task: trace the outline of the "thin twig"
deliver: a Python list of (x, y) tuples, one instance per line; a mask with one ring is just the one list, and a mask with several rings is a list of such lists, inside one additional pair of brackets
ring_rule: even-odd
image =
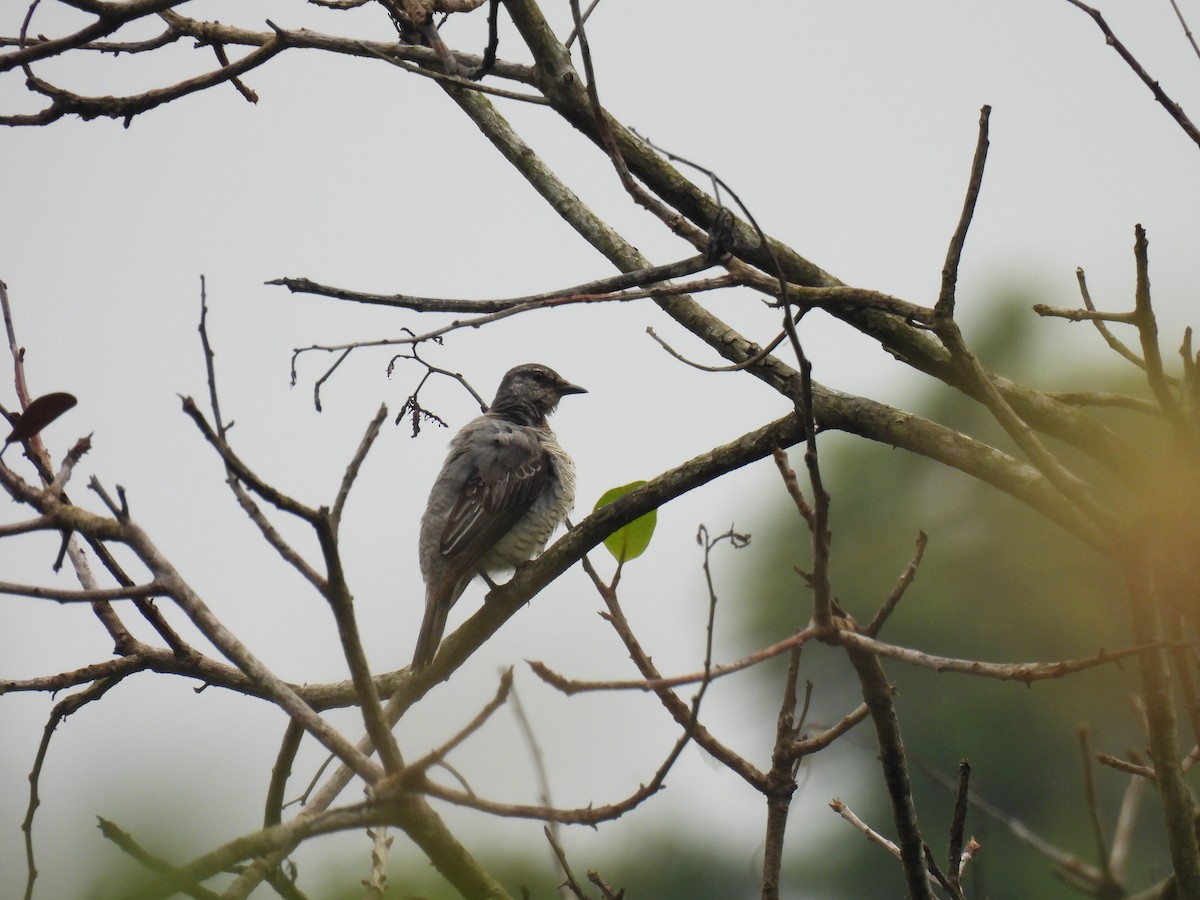
[(1169, 643), (1161, 642), (1138, 645), (1115, 651), (1103, 650), (1091, 657), (1050, 662), (1004, 663), (988, 663), (976, 660), (943, 657), (877, 641), (864, 635), (844, 630), (837, 633), (836, 642), (867, 652), (938, 671), (975, 675), (1005, 681), (1019, 681), (1027, 684), (1040, 680), (1060, 678), (1075, 672), (1101, 665), (1115, 663), (1124, 658), (1159, 651)]
[(660, 337), (651, 326), (647, 326), (646, 333), (674, 358), (680, 362), (699, 371), (714, 373), (720, 373), (741, 371), (759, 364), (765, 359), (787, 339), (787, 333), (782, 331), (765, 346), (759, 349), (746, 359), (738, 362), (724, 365), (713, 365), (703, 364), (690, 359), (681, 354)]
[(971, 766), (965, 758), (959, 764), (959, 781), (950, 830), (948, 857), (948, 878), (954, 887), (961, 890), (960, 878), (962, 867), (966, 817), (968, 809)]
[(566, 888), (579, 900), (591, 900), (575, 877), (571, 869), (564, 850), (552, 829), (551, 823), (543, 827), (543, 832), (555, 856), (559, 866), (564, 875)]
[(1034, 304), (1032, 308), (1038, 315), (1045, 317), (1062, 318), (1072, 322), (1091, 321), (1096, 323), (1113, 322), (1123, 324), (1136, 324), (1137, 312), (1103, 312), (1090, 309), (1084, 310), (1054, 307), (1043, 304)]
[(645, 298), (660, 299), (664, 297), (718, 290), (739, 285), (741, 281), (737, 276), (725, 275), (678, 284), (665, 284), (612, 294), (561, 296), (551, 299), (528, 302), (465, 319), (455, 320), (447, 324), (419, 334), (410, 333), (403, 337), (304, 347), (294, 351), (295, 355), (313, 351), (338, 352), (361, 348), (415, 345), (439, 339), (452, 332), (464, 329), (475, 329), (514, 316), (537, 310), (551, 309), (566, 305), (632, 301)]
[[(582, 12), (581, 21), (585, 23), (598, 5), (601, 0), (592, 0), (587, 9)], [(577, 38), (579, 33), (577, 27), (573, 27), (564, 43), (565, 48), (570, 48)]]
[[(651, 692), (702, 682), (706, 677), (706, 673), (701, 671), (675, 676), (664, 676), (627, 680), (609, 680), (599, 681), (568, 679), (556, 673), (540, 662), (529, 661), (530, 668), (544, 681), (567, 695), (596, 691), (627, 691)], [(707, 675), (713, 680), (741, 671), (791, 651), (818, 637), (817, 629), (809, 627), (732, 663), (713, 666)]]
[(45, 725), (32, 768), (28, 776), (29, 786), (28, 800), (25, 817), (21, 824), (24, 839), (26, 860), (26, 880), (24, 900), (31, 900), (38, 872), (35, 862), (33, 833), (34, 815), (40, 803), (39, 793), (40, 779), (50, 742), (59, 724), (67, 717), (88, 703), (99, 699), (109, 690), (118, 684), (127, 672), (95, 681), (88, 687), (59, 701), (53, 708)]
[[(1017, 818), (1010, 815), (971, 790), (968, 794), (970, 804), (991, 818), (1005, 826), (1016, 839), (1037, 851), (1060, 867), (1065, 872), (1070, 872), (1084, 882), (1090, 884), (1098, 883), (1101, 876), (1099, 870), (1087, 864), (1036, 834)], [(934, 769), (924, 767), (930, 776), (951, 790), (956, 790), (957, 784), (946, 775)]]
[(499, 97), (536, 105), (547, 105), (548, 101), (543, 96), (512, 91), (480, 83), (458, 74), (452, 74), (410, 62), (393, 55), (392, 49), (377, 48), (364, 41), (357, 41), (356, 45), (365, 53), (406, 71), (449, 85)]
[(369, 424), (366, 431), (345, 472), (335, 501), (331, 511), (332, 520), (336, 529), (341, 520), (345, 504), (352, 486), (359, 473), (367, 455), (378, 435), (381, 427), (387, 416), (387, 405), (381, 405), (375, 416)]
[(163, 585), (152, 581), (145, 584), (125, 587), (72, 590), (6, 582), (0, 582), (0, 594), (52, 600), (59, 603), (91, 603), (159, 596), (163, 591)]
[(959, 220), (949, 246), (942, 271), (942, 281), (938, 299), (935, 306), (935, 317), (953, 319), (955, 312), (955, 297), (959, 265), (968, 230), (973, 217), (981, 186), (989, 143), (989, 122), (991, 107), (986, 105), (981, 108), (977, 141), (968, 186)]
[(1061, 403), (1073, 406), (1091, 406), (1124, 409), (1159, 418), (1164, 416), (1162, 409), (1157, 404), (1143, 399), (1120, 394), (1101, 392), (1081, 391), (1067, 392), (1048, 392), (1047, 396)]
[(833, 628), (834, 602), (830, 573), (830, 561), (832, 538), (830, 527), (830, 511), (831, 497), (824, 487), (820, 469), (817, 440), (817, 425), (813, 401), (812, 366), (801, 347), (789, 314), (784, 316), (790, 339), (800, 367), (801, 379), (800, 401), (796, 410), (803, 417), (805, 433), (805, 462), (813, 498), (812, 506), (814, 515), (810, 526), (812, 569), (810, 582), (813, 594), (813, 622), (818, 630), (824, 632)]
[[(127, 128), (135, 116), (174, 100), (236, 78), (267, 62), (287, 47), (286, 34), (278, 30), (274, 38), (232, 64), (166, 87), (124, 97), (101, 96), (85, 96), (59, 88), (40, 78), (29, 75), (25, 82), (29, 89), (50, 98), (51, 104), (37, 114), (28, 115), (0, 116), (0, 124), (36, 126), (49, 124), (71, 113), (85, 119), (104, 117), (122, 120)], [(4, 71), (8, 62), (23, 51), (0, 57), (0, 71)], [(178, 0), (153, 0), (164, 9), (176, 4)], [(26, 54), (50, 47), (56, 43), (52, 41), (26, 50)], [(126, 7), (145, 5), (144, 1), (121, 4)]]
[[(633, 200), (653, 214), (666, 224), (672, 224), (677, 228), (682, 226), (675, 211), (658, 200), (641, 187), (630, 172), (613, 131), (612, 124), (600, 101), (588, 38), (578, 0), (569, 0), (586, 79), (586, 94), (602, 145), (610, 160), (623, 187)], [(689, 234), (695, 246), (700, 247), (698, 230), (690, 230)]]
[(1157, 323), (1152, 304), (1150, 290), (1148, 255), (1148, 242), (1144, 228), (1139, 223), (1135, 228), (1135, 253), (1136, 279), (1134, 321), (1137, 326), (1145, 363), (1147, 382), (1167, 417), (1180, 426), (1184, 426), (1185, 422), (1176, 400), (1170, 389), (1164, 372), (1161, 351), (1159, 345)]
[(915, 578), (928, 542), (928, 537), (922, 530), (918, 535), (913, 555), (889, 595), (866, 626), (861, 629), (860, 633), (868, 637), (875, 638)]
[(465, 313), (480, 314), (504, 311), (517, 307), (531, 306), (540, 302), (567, 299), (619, 299), (619, 293), (634, 287), (643, 287), (693, 275), (712, 267), (712, 261), (702, 254), (670, 263), (642, 268), (542, 293), (499, 299), (464, 299), (428, 297), (399, 294), (386, 295), (358, 292), (316, 283), (306, 278), (279, 278), (264, 282), (268, 285), (287, 287), (292, 293), (307, 293), (355, 302), (428, 312)]
[(311, 523), (318, 519), (318, 512), (285, 494), (268, 484), (243, 462), (233, 450), (208, 422), (191, 397), (181, 397), (183, 411), (193, 420), (203, 436), (217, 451), (230, 470), (230, 476), (245, 484), (249, 489), (272, 505)]
[[(664, 687), (654, 688), (654, 693), (666, 710), (683, 730), (682, 736), (660, 771), (662, 778), (687, 743), (693, 740), (716, 760), (761, 791), (766, 776), (745, 758), (716, 739), (697, 719), (699, 704), (711, 679), (713, 669), (709, 666), (699, 681), (701, 686), (691, 704), (686, 703), (671, 689)], [(662, 676), (633, 633), (615, 592), (601, 579), (585, 555), (581, 561), (585, 571), (604, 600), (608, 619), (625, 645), (631, 658), (644, 678), (650, 681), (659, 681)], [(632, 492), (603, 508), (608, 509), (630, 497)], [(579, 525), (571, 533), (581, 530)]]
[(1089, 728), (1080, 725), (1078, 732), (1080, 747), (1085, 799), (1088, 808), (1090, 822), (1100, 864), (1102, 878), (1105, 883), (1116, 886), (1113, 875), (1109, 867), (1109, 850), (1101, 819), (1100, 803), (1095, 784)]
[(959, 259), (981, 182), (987, 150), (988, 118), (990, 107), (984, 106), (981, 112), (979, 135), (963, 212), (949, 247), (943, 273), (942, 290), (936, 307), (933, 328), (961, 372), (973, 382), (981, 400), (1001, 426), (1026, 454), (1034, 465), (1067, 498), (1094, 521), (1111, 526), (1114, 522), (1114, 514), (1099, 503), (1086, 483), (1072, 472), (1052, 453), (1048, 450), (1029, 425), (1013, 408), (1000, 390), (994, 376), (985, 369), (968, 347), (954, 318), (954, 293)]
[[(172, 873), (174, 867), (165, 860), (152, 854), (144, 848), (128, 833), (109, 820), (99, 817), (98, 826), (103, 836), (117, 846), (120, 850), (150, 871), (160, 874)], [(197, 900), (219, 900), (219, 894), (197, 885), (185, 885), (180, 891)]]
[[(326, 513), (314, 525), (328, 574), (326, 586), (322, 592), (333, 614), (344, 655), (353, 681), (365, 727), (373, 742), (388, 775), (398, 775), (404, 766), (397, 742), (384, 715), (375, 681), (372, 677), (354, 610), (353, 598), (346, 582), (338, 542), (337, 523), (324, 508), (319, 512)], [(383, 416), (376, 416), (376, 432)]]
[(1200, 58), (1200, 49), (1184, 17), (1176, 0), (1170, 0), (1171, 5), (1178, 19), (1188, 41), (1191, 45), (1198, 58)]
[(290, 777), (294, 761), (305, 732), (302, 726), (294, 720), (289, 720), (272, 769), (265, 800), (263, 823), (265, 827), (281, 823), (287, 782)]
[[(509, 707), (520, 732), (530, 758), (538, 788), (537, 800), (543, 805), (549, 807), (554, 805), (551, 793), (549, 777), (540, 743), (535, 735), (532, 725), (520, 699), (515, 684), (510, 690)], [(551, 835), (556, 841), (558, 836), (558, 823), (550, 823), (546, 826), (551, 831)], [(564, 874), (569, 875), (564, 867)]]
[(1156, 773), (1153, 767), (1129, 761), (1104, 753), (1097, 753), (1096, 758), (1099, 763), (1124, 773), (1152, 782), (1156, 780)]
[(1124, 881), (1126, 868), (1132, 845), (1133, 835), (1141, 800), (1150, 781), (1135, 775), (1127, 783), (1113, 835), (1112, 847), (1108, 863), (1108, 869), (1114, 879), (1119, 883)]
[(1107, 44), (1115, 49), (1125, 62), (1151, 91), (1156, 99), (1167, 111), (1193, 142), (1200, 144), (1200, 131), (1183, 112), (1182, 108), (1165, 93), (1156, 79), (1152, 78), (1133, 55), (1115, 35), (1099, 11), (1078, 0), (1066, 0), (1071, 4), (1088, 14), (1104, 34)]
[[(857, 675), (863, 698), (874, 726), (879, 748), (878, 757), (889, 799), (898, 840), (897, 846), (911, 900), (933, 900), (923, 849), (925, 843), (922, 837), (913, 795), (907, 759), (894, 702), (893, 689), (877, 656), (848, 646), (847, 655)], [(862, 637), (839, 631), (839, 635), (857, 638)]]
[(513, 669), (509, 667), (502, 671), (500, 680), (495, 693), (491, 700), (458, 732), (443, 744), (416, 760), (405, 769), (405, 779), (422, 778), (429, 767), (442, 762), (449, 753), (485, 724), (494, 712), (507, 701), (513, 680)]
[(798, 761), (803, 757), (823, 749), (864, 720), (869, 714), (869, 709), (864, 702), (829, 728), (811, 737), (798, 739), (791, 747), (790, 751)]
[(795, 471), (791, 466), (786, 454), (781, 448), (774, 448), (773, 457), (782, 478), (787, 491), (802, 518), (808, 527), (813, 527), (815, 514), (812, 508), (799, 485)]

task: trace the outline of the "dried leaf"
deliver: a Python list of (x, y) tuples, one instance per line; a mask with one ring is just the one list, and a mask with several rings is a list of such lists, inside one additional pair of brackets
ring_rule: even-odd
[(17, 420), (12, 431), (5, 440), (6, 444), (27, 439), (36, 435), (64, 413), (76, 405), (77, 400), (73, 395), (63, 392), (54, 392), (39, 397), (33, 400)]

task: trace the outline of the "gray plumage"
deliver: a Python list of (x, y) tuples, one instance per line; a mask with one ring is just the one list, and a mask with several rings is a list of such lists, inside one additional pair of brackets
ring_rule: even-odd
[(419, 545), (420, 566), (426, 585), (426, 608), (413, 659), (413, 669), (423, 668), (433, 659), (444, 632), (448, 612), (477, 574), (512, 568), (540, 553), (553, 531), (562, 523), (574, 504), (575, 476), (573, 461), (560, 446), (546, 420), (564, 395), (587, 392), (545, 366), (527, 363), (505, 373), (489, 411), (465, 425), (451, 441), (448, 456), (432, 488), (422, 520)]

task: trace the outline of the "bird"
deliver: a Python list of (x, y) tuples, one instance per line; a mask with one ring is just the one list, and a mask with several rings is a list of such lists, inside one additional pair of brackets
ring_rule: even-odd
[(448, 455), (432, 487), (420, 527), (419, 561), (426, 588), (425, 611), (412, 662), (413, 671), (426, 667), (434, 657), (445, 629), (448, 613), (474, 576), (511, 568), (538, 555), (574, 505), (575, 467), (572, 458), (562, 449), (547, 421), (563, 396), (588, 392), (543, 364), (526, 364), (513, 367), (503, 376), (489, 410), (465, 425), (450, 442)]

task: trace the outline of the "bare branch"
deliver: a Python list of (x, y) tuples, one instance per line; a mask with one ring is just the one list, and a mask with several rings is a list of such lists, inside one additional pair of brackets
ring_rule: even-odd
[(953, 319), (955, 311), (955, 295), (959, 263), (980, 190), (989, 144), (989, 122), (991, 107), (985, 104), (980, 112), (978, 139), (963, 207), (958, 224), (949, 246), (943, 267), (941, 288), (934, 312), (938, 318)]
[(550, 824), (543, 827), (543, 833), (551, 847), (558, 864), (564, 876), (566, 888), (579, 900), (589, 900), (588, 896), (573, 874), (566, 856), (565, 851), (557, 839)]
[(798, 759), (823, 749), (869, 716), (869, 709), (865, 703), (858, 706), (834, 725), (813, 737), (797, 739), (790, 747), (790, 752)]
[(1152, 92), (1156, 100), (1162, 105), (1190, 139), (1200, 146), (1200, 131), (1183, 112), (1182, 108), (1163, 91), (1158, 82), (1150, 76), (1133, 55), (1116, 36), (1098, 10), (1078, 0), (1066, 0), (1071, 4), (1088, 14), (1104, 34), (1106, 43), (1114, 48), (1130, 68)]
[(259, 530), (269, 545), (275, 549), (282, 559), (290, 565), (310, 583), (320, 591), (326, 590), (327, 579), (309, 564), (300, 553), (288, 543), (270, 521), (239, 480), (231, 479), (229, 485), (239, 505), (250, 520)]
[[(291, 846), (310, 837), (348, 830), (358, 830), (368, 826), (395, 824), (411, 812), (393, 807), (363, 803), (311, 815), (301, 816), (289, 822), (245, 834), (184, 865), (169, 870), (138, 894), (140, 900), (165, 900), (190, 886), (194, 886), (244, 860), (268, 853), (281, 847)], [(236, 881), (222, 896), (229, 898), (236, 889)]]
[(1167, 417), (1178, 425), (1185, 425), (1176, 400), (1169, 387), (1164, 373), (1161, 352), (1159, 345), (1157, 322), (1153, 310), (1150, 293), (1148, 254), (1148, 242), (1144, 228), (1140, 224), (1135, 226), (1135, 248), (1136, 280), (1134, 322), (1137, 326), (1145, 363), (1147, 382)]
[(1186, 37), (1198, 57), (1200, 57), (1200, 49), (1184, 17), (1176, 0), (1170, 0), (1173, 9), (1178, 19)]
[(4, 582), (0, 582), (0, 594), (4, 594), (52, 600), (59, 603), (104, 602), (115, 600), (153, 597), (163, 593), (163, 585), (153, 581), (146, 584), (114, 588), (99, 588), (87, 590), (72, 590)]
[[(1052, 861), (1065, 873), (1069, 873), (1084, 883), (1091, 884), (1099, 883), (1101, 872), (1041, 837), (1030, 829), (1020, 820), (1006, 813), (980, 796), (974, 791), (969, 791), (968, 796), (971, 805), (1006, 827), (1015, 838)], [(952, 790), (956, 788), (954, 783), (940, 772), (930, 770), (929, 774)]]
[(361, 303), (409, 309), (421, 312), (452, 312), (483, 314), (506, 311), (518, 307), (531, 307), (544, 301), (572, 300), (576, 301), (618, 299), (617, 293), (636, 286), (649, 286), (698, 273), (712, 267), (712, 263), (702, 254), (671, 263), (645, 268), (543, 293), (504, 299), (483, 300), (422, 297), (399, 294), (385, 295), (356, 292), (320, 284), (305, 278), (281, 278), (270, 280), (266, 284), (287, 287), (291, 292), (312, 294)]
[[(354, 610), (353, 599), (346, 581), (337, 540), (337, 524), (323, 507), (320, 518), (314, 525), (325, 562), (328, 578), (323, 594), (328, 602), (334, 617), (344, 656), (351, 674), (366, 729), (384, 764), (385, 772), (392, 776), (398, 775), (404, 767), (398, 745), (383, 712), (375, 683), (371, 675)], [(383, 419), (381, 415), (376, 417), (375, 430)]]
[(25, 817), (21, 825), (25, 840), (27, 876), (24, 900), (30, 900), (38, 873), (35, 863), (33, 840), (34, 815), (40, 803), (39, 792), (41, 775), (51, 740), (59, 724), (69, 716), (85, 705), (101, 698), (113, 687), (117, 685), (128, 672), (114, 674), (94, 682), (86, 688), (56, 703), (43, 730), (33, 766), (29, 774), (29, 798)]
[(1139, 776), (1134, 776), (1128, 780), (1114, 832), (1112, 846), (1107, 869), (1118, 882), (1123, 881), (1132, 844), (1133, 834), (1141, 799), (1149, 781)]
[(868, 637), (874, 638), (892, 613), (913, 581), (927, 545), (928, 537), (924, 532), (918, 532), (914, 553), (889, 595), (867, 625), (861, 629), (860, 633)]
[[(656, 779), (660, 785), (670, 767), (689, 741), (694, 741), (714, 758), (761, 791), (764, 783), (764, 775), (746, 759), (718, 740), (698, 720), (699, 705), (712, 679), (711, 660), (706, 660), (704, 672), (699, 681), (700, 687), (691, 704), (687, 704), (671, 688), (659, 687), (653, 691), (664, 708), (683, 730), (683, 734), (657, 774)], [(661, 675), (633, 632), (616, 595), (615, 584), (605, 584), (585, 556), (582, 560), (582, 566), (604, 601), (607, 612), (606, 617), (625, 645), (630, 657), (644, 678), (649, 681), (661, 681)], [(625, 501), (649, 485), (643, 486), (600, 508), (589, 519)], [(583, 529), (588, 520), (569, 531), (567, 538)]]
[(891, 841), (881, 835), (869, 826), (838, 798), (829, 803), (829, 806), (850, 824), (858, 830), (871, 842), (881, 847), (897, 859), (901, 858), (899, 848)]
[[(663, 788), (667, 775), (688, 743), (695, 738), (700, 726), (692, 720), (652, 777), (626, 798), (615, 803), (602, 805), (590, 804), (585, 808), (564, 809), (516, 804), (502, 804), (480, 798), (472, 794), (453, 790), (428, 782), (422, 788), (428, 794), (456, 804), (508, 818), (527, 818), (559, 823), (594, 825), (619, 818), (640, 805)], [(699, 703), (693, 703), (690, 715), (694, 715)]]
[(1109, 867), (1110, 859), (1108, 846), (1101, 819), (1100, 801), (1096, 789), (1093, 767), (1093, 757), (1090, 742), (1090, 731), (1085, 725), (1078, 728), (1085, 797), (1101, 870), (1101, 881), (1099, 886), (1103, 889), (1114, 889), (1121, 890), (1121, 886), (1117, 884)]
[(950, 830), (948, 857), (949, 870), (948, 877), (954, 888), (961, 890), (960, 876), (964, 859), (963, 850), (964, 846), (965, 826), (969, 800), (969, 789), (971, 766), (965, 759), (960, 762), (959, 771), (959, 783)]
[[(893, 700), (893, 690), (876, 655), (847, 647), (847, 655), (858, 676), (863, 697), (874, 725), (879, 747), (879, 759), (892, 810), (892, 816), (898, 838), (898, 854), (903, 867), (910, 897), (914, 900), (934, 900), (924, 860), (923, 842), (913, 797), (907, 759)], [(838, 631), (838, 636), (861, 638)]]
[[(155, 37), (140, 41), (88, 41), (67, 47), (59, 53), (70, 51), (93, 51), (104, 54), (137, 54), (156, 50), (179, 40), (184, 36), (169, 28)], [(27, 36), (23, 42), (20, 38), (0, 36), (0, 46), (30, 47), (47, 43), (49, 39)]]
[[(869, 841), (881, 847), (898, 860), (902, 860), (901, 850), (897, 845), (869, 826), (840, 799), (834, 799), (828, 805), (858, 831)], [(933, 898), (930, 888), (936, 881), (932, 873), (924, 869), (925, 887), (921, 895)]]
[(1098, 323), (1107, 322), (1115, 322), (1125, 324), (1136, 324), (1136, 312), (1116, 313), (1111, 313), (1096, 311), (1092, 309), (1079, 310), (1053, 307), (1042, 304), (1034, 304), (1032, 308), (1039, 316), (1047, 317), (1064, 318), (1071, 322), (1090, 321)]
[(372, 420), (344, 474), (331, 514), (332, 521), (335, 529), (338, 527), (349, 492), (362, 467), (366, 457), (378, 435), (383, 422), (387, 416), (387, 405), (382, 405)]
[(773, 451), (773, 458), (784, 482), (785, 487), (802, 519), (809, 527), (813, 527), (814, 515), (813, 509), (804, 496), (794, 470), (791, 466), (786, 454), (782, 449), (776, 447)]
[(1102, 764), (1121, 772), (1152, 782), (1156, 779), (1156, 773), (1152, 767), (1128, 761), (1103, 753), (1097, 753), (1096, 758)]
[[(529, 755), (538, 788), (538, 803), (549, 807), (554, 805), (551, 794), (550, 781), (542, 748), (534, 732), (533, 727), (521, 701), (518, 692), (514, 686), (509, 693), (509, 706), (514, 720), (521, 734)], [(549, 823), (546, 827), (549, 831), (552, 844), (557, 837), (559, 823)], [(556, 851), (556, 861), (560, 867), (567, 874)]]
[(304, 734), (304, 729), (294, 720), (289, 720), (272, 768), (271, 777), (266, 793), (263, 822), (264, 826), (276, 825), (281, 823), (287, 782), (290, 777), (294, 761)]
[[(149, 870), (161, 874), (169, 874), (173, 867), (166, 861), (148, 852), (127, 832), (102, 817), (98, 817), (99, 827), (102, 835), (117, 846), (121, 851)], [(198, 885), (186, 885), (181, 887), (182, 892), (198, 900), (219, 900), (219, 895)]]
[(180, 0), (125, 0), (117, 3), (97, 3), (91, 10), (99, 16), (96, 21), (72, 34), (56, 40), (30, 41), (27, 46), (6, 54), (0, 54), (0, 73), (47, 58), (113, 33), (130, 21), (164, 11), (178, 4)]
[(1159, 651), (1170, 642), (1162, 642), (1139, 645), (1116, 651), (1101, 651), (1095, 656), (1079, 659), (1050, 662), (1018, 663), (989, 663), (973, 660), (944, 657), (883, 643), (861, 634), (843, 630), (837, 633), (836, 642), (864, 651), (937, 671), (976, 675), (1006, 681), (1019, 681), (1027, 684), (1040, 680), (1060, 678), (1093, 667), (1114, 663), (1125, 658)]
[(1119, 394), (1080, 391), (1082, 392), (1052, 392), (1047, 395), (1059, 402), (1074, 406), (1090, 406), (1116, 408), (1121, 408), (1147, 415), (1160, 418), (1164, 416), (1162, 409), (1156, 404), (1142, 399)]
[(751, 366), (759, 364), (778, 348), (787, 338), (787, 332), (781, 332), (767, 344), (745, 360), (727, 365), (706, 365), (687, 358), (677, 351), (656, 333), (652, 326), (647, 326), (646, 333), (674, 358), (684, 364), (700, 371), (716, 373), (742, 371)]
[(273, 701), (292, 717), (302, 722), (310, 733), (371, 784), (382, 776), (382, 771), (348, 742), (341, 734), (323, 719), (288, 685), (271, 672), (238, 638), (223, 625), (136, 523), (129, 519), (123, 526), (123, 538), (180, 607), (205, 636), (229, 659), (248, 676), (270, 694)]
[(678, 687), (702, 682), (707, 678), (715, 680), (792, 651), (818, 636), (816, 628), (807, 628), (732, 663), (712, 666), (710, 672), (701, 671), (675, 676), (665, 676), (628, 680), (593, 681), (570, 679), (556, 673), (539, 661), (527, 661), (534, 673), (548, 684), (567, 695), (595, 691), (626, 691), (655, 692), (661, 689)]
[(471, 90), (497, 97), (538, 105), (547, 105), (548, 101), (543, 96), (512, 91), (478, 83), (471, 78), (463, 75), (439, 71), (429, 68), (425, 65), (415, 64), (360, 40), (357, 44), (365, 53), (411, 73), (463, 89)]
[(739, 283), (735, 276), (729, 275), (706, 279), (702, 279), (677, 285), (669, 284), (621, 292), (614, 294), (564, 296), (517, 305), (467, 319), (457, 320), (420, 334), (413, 334), (410, 330), (405, 337), (390, 338), (331, 345), (314, 345), (294, 350), (294, 357), (308, 351), (342, 352), (341, 356), (330, 370), (329, 375), (342, 362), (350, 350), (373, 347), (412, 346), (432, 340), (439, 340), (446, 334), (468, 328), (475, 329), (507, 318), (536, 310), (551, 309), (566, 305), (632, 301), (637, 299), (656, 298), (714, 290), (735, 286)]
[(413, 783), (423, 784), (429, 768), (442, 762), (449, 753), (482, 727), (496, 710), (507, 702), (513, 683), (513, 669), (509, 667), (503, 671), (494, 696), (461, 730), (441, 745), (415, 761), (404, 769), (405, 785)]
[(218, 452), (233, 476), (265, 500), (283, 511), (288, 512), (306, 521), (313, 522), (319, 517), (317, 511), (284, 494), (265, 482), (238, 457), (232, 449), (209, 424), (191, 397), (181, 397), (183, 411), (195, 422), (204, 437)]
[[(267, 62), (286, 47), (284, 32), (278, 32), (276, 40), (267, 43), (231, 64), (170, 86), (124, 97), (89, 97), (59, 88), (42, 79), (30, 75), (26, 84), (34, 91), (50, 98), (51, 104), (39, 113), (31, 115), (0, 116), (0, 125), (46, 125), (66, 115), (77, 115), (85, 121), (100, 117), (122, 119), (127, 127), (134, 116), (169, 102), (224, 82), (235, 80), (241, 75)], [(178, 0), (152, 0), (163, 7), (173, 5)]]

